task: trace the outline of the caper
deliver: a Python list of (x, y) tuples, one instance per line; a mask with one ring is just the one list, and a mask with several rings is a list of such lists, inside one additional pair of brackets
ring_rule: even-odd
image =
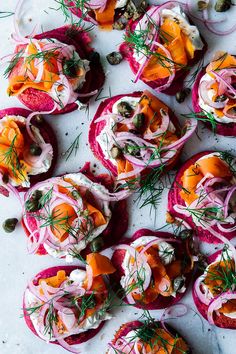
[(128, 145), (125, 145), (125, 152), (128, 154), (135, 156), (138, 151), (139, 150), (135, 147), (137, 146), (130, 145), (126, 144)]
[(77, 76), (78, 66), (78, 61), (76, 61), (72, 58), (64, 61), (63, 68), (63, 74), (69, 77), (71, 77), (73, 78)]
[(176, 93), (175, 98), (176, 96), (176, 100), (179, 104), (180, 103), (184, 102), (185, 98), (190, 94), (191, 90), (190, 88), (185, 88), (180, 91)]
[(224, 102), (227, 98), (227, 96), (222, 94), (222, 95), (217, 96), (215, 100), (217, 102)]
[(197, 6), (198, 4), (198, 10), (201, 11), (205, 10), (208, 6), (208, 3), (205, 1), (198, 1)]
[(130, 104), (124, 101), (122, 101), (118, 103), (117, 108), (118, 111), (120, 115), (127, 118), (131, 117), (132, 113), (133, 113), (133, 109), (130, 105)]
[(80, 198), (80, 194), (78, 190), (73, 190), (72, 193), (72, 197), (76, 200), (78, 200)]
[(117, 159), (118, 158), (122, 155), (122, 151), (116, 146), (113, 146), (110, 152), (113, 159)]
[(193, 236), (193, 230), (189, 229), (184, 229), (186, 230), (182, 230), (179, 234), (178, 237), (179, 237), (183, 240), (184, 240)]
[(3, 224), (4, 225), (2, 225), (5, 232), (10, 233), (14, 231), (17, 223), (18, 223), (18, 219), (16, 218), (8, 218), (10, 219), (6, 219)]
[(9, 182), (9, 175), (6, 173), (4, 173), (2, 177), (2, 182), (6, 184)]
[(104, 244), (103, 238), (99, 236), (100, 237), (95, 238), (91, 243), (90, 246), (91, 251), (94, 252), (98, 252), (103, 248)]
[(217, 0), (215, 6), (215, 10), (218, 12), (224, 12), (230, 9), (231, 5), (231, 0)]
[(133, 123), (136, 129), (140, 130), (144, 125), (145, 121), (145, 117), (144, 113), (140, 113), (136, 114), (133, 118)]
[(173, 281), (173, 290), (176, 292), (180, 290), (184, 285), (185, 281), (183, 277), (181, 276), (176, 277)]
[(38, 190), (36, 190), (32, 193), (31, 198), (26, 201), (25, 206), (26, 211), (31, 212), (35, 212), (39, 210), (40, 209), (40, 205), (39, 201), (43, 194), (42, 195), (42, 191)]
[(119, 52), (114, 51), (112, 52), (106, 56), (106, 58), (109, 63), (109, 64), (114, 65), (118, 65), (123, 59), (123, 57), (121, 53)]
[(25, 203), (25, 207), (26, 211), (31, 212), (35, 212), (39, 210), (40, 208), (40, 204), (39, 206), (38, 200), (27, 200)]
[(34, 143), (33, 142), (30, 146), (30, 154), (34, 156), (40, 156), (42, 152), (42, 150), (40, 146)]
[(43, 194), (42, 191), (38, 190), (35, 190), (31, 195), (31, 199), (37, 200), (37, 201), (41, 198)]

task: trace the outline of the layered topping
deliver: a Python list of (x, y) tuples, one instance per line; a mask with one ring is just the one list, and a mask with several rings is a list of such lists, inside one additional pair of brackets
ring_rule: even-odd
[(126, 325), (123, 325), (116, 335), (114, 340), (109, 344), (109, 348), (106, 354), (114, 354), (118, 353), (122, 354), (139, 353), (147, 353), (172, 354), (183, 354), (188, 352), (189, 348), (186, 342), (177, 334), (175, 335), (171, 333), (163, 327), (157, 322), (151, 322), (149, 321), (144, 323), (140, 322), (140, 326), (134, 328), (130, 331), (126, 330)]
[(54, 100), (54, 109), (62, 109), (68, 104), (75, 102), (78, 97), (77, 90), (81, 89), (85, 81), (86, 74), (89, 69), (89, 62), (80, 58), (73, 45), (65, 44), (52, 39), (47, 39), (39, 40), (32, 38), (24, 40), (26, 43), (19, 45), (5, 73), (9, 78), (9, 85), (7, 91), (9, 96), (18, 96), (27, 89), (36, 89), (46, 93)]
[(227, 317), (234, 319), (236, 319), (236, 303), (235, 280), (236, 275), (235, 266), (235, 256), (227, 246), (225, 246), (223, 251), (216, 259), (213, 263), (209, 264), (202, 275), (196, 280), (194, 287), (194, 293), (197, 297), (203, 304), (207, 305), (207, 313), (208, 321), (212, 324), (214, 324), (215, 316), (221, 316), (222, 314)]
[[(181, 190), (179, 194), (186, 205), (174, 205), (174, 210), (188, 217), (191, 217), (195, 224), (207, 230), (217, 237), (221, 237), (221, 232), (228, 233), (236, 231), (236, 217), (235, 200), (236, 192), (235, 175), (236, 171), (235, 166), (235, 158), (229, 154), (223, 153), (214, 153), (206, 155), (197, 160), (194, 164), (189, 166), (184, 172), (181, 179)], [(215, 228), (220, 232), (214, 232)]]
[(137, 97), (127, 96), (115, 101), (112, 107), (103, 111), (103, 115), (96, 120), (95, 123), (105, 121), (105, 126), (97, 137), (97, 140), (104, 154), (104, 158), (108, 160), (116, 167), (119, 180), (126, 180), (132, 177), (138, 177), (142, 171), (149, 167), (152, 168), (156, 167), (160, 169), (174, 160), (179, 150), (193, 133), (197, 124), (194, 120), (186, 122), (186, 133), (180, 138), (176, 127), (171, 121), (169, 108), (149, 92), (145, 90), (141, 97)]
[(134, 30), (130, 32), (126, 35), (125, 40), (133, 50), (133, 56), (139, 67), (136, 77), (136, 82), (140, 77), (148, 81), (163, 80), (166, 82), (157, 89), (163, 90), (170, 86), (175, 76), (176, 72), (181, 69), (187, 69), (189, 62), (194, 58), (196, 50), (201, 50), (203, 46), (197, 27), (190, 24), (185, 14), (180, 6), (172, 3), (168, 3), (161, 6), (152, 6), (137, 24)]
[(28, 241), (28, 249), (30, 253), (36, 253), (41, 251), (42, 245), (49, 254), (55, 257), (65, 257), (69, 261), (73, 260), (73, 257), (79, 257), (80, 251), (84, 249), (88, 244), (105, 230), (111, 217), (111, 212), (108, 201), (101, 200), (97, 195), (105, 195), (109, 192), (103, 185), (93, 182), (80, 172), (76, 174), (68, 174), (63, 177), (53, 178), (38, 184), (31, 189), (27, 194), (25, 200), (25, 207), (23, 221), (26, 228), (29, 234)]
[(0, 173), (5, 176), (13, 186), (30, 187), (30, 175), (37, 175), (48, 171), (51, 165), (53, 156), (53, 149), (51, 144), (45, 143), (44, 139), (41, 134), (39, 129), (35, 126), (31, 125), (30, 133), (27, 129), (26, 124), (26, 118), (19, 116), (8, 116), (8, 115), (0, 120)]
[(206, 68), (206, 72), (201, 79), (198, 91), (199, 99), (198, 103), (202, 110), (212, 115), (214, 119), (218, 122), (223, 123), (227, 123), (236, 122), (236, 58), (228, 53), (222, 53), (218, 59), (211, 62)]
[[(89, 331), (87, 330), (98, 328), (102, 322), (111, 318), (111, 316), (107, 311), (107, 302), (109, 295), (108, 285), (103, 276), (103, 275), (113, 273), (114, 269), (107, 258), (98, 254), (90, 254), (86, 259), (87, 264), (86, 269), (75, 269), (68, 272), (66, 268), (53, 272), (53, 268), (41, 273), (41, 276), (30, 282), (24, 296), (24, 308), (25, 316), (29, 317), (38, 336), (47, 341), (51, 342), (56, 341), (66, 349), (75, 353), (79, 353), (79, 350), (75, 350), (70, 344), (80, 337), (74, 336)], [(90, 262), (98, 257), (100, 264), (104, 262), (107, 266), (93, 274), (94, 269)], [(48, 277), (47, 275), (49, 271), (55, 275)], [(71, 336), (72, 340), (68, 343), (66, 339)], [(45, 272), (45, 277), (42, 276)]]
[[(83, 3), (76, 1), (71, 2), (67, 0), (66, 3), (69, 3), (69, 9), (73, 12), (80, 16), (84, 19), (98, 25), (102, 29), (107, 30), (111, 30), (112, 28), (119, 29), (123, 29), (127, 23), (130, 18), (137, 19), (141, 14), (146, 6), (145, 1), (135, 2), (131, 0), (89, 0)], [(116, 17), (119, 19), (116, 22)]]
[(138, 238), (129, 245), (118, 245), (115, 249), (126, 251), (122, 264), (122, 268), (124, 273), (120, 279), (120, 283), (125, 292), (128, 302), (132, 304), (134, 303), (149, 304), (157, 300), (160, 296), (169, 297), (171, 296), (176, 297), (177, 293), (182, 293), (186, 291), (185, 283), (187, 274), (191, 271), (193, 264), (189, 242), (189, 238), (180, 246), (181, 241), (172, 238), (164, 239), (154, 236), (144, 236)]

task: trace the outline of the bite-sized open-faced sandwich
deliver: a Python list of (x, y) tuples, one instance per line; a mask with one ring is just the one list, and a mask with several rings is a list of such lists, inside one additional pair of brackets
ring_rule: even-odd
[(147, 5), (145, 0), (140, 0), (136, 1), (130, 0), (89, 0), (84, 2), (77, 0), (72, 1), (68, 0), (65, 0), (65, 5), (67, 5), (67, 9), (82, 19), (90, 22), (102, 29), (109, 30), (114, 29), (123, 30), (127, 24), (129, 19), (133, 19), (134, 20), (140, 17), (144, 12)]
[(100, 61), (98, 53), (95, 53), (90, 46), (91, 39), (88, 33), (75, 26), (63, 26), (63, 27), (30, 37), (25, 37), (15, 38), (17, 43), (14, 54), (5, 72), (6, 75), (9, 79), (9, 85), (7, 91), (9, 96), (16, 96), (25, 106), (33, 111), (46, 112), (53, 114), (70, 112), (77, 109), (82, 101), (83, 104), (88, 101), (92, 95), (96, 94), (98, 89), (103, 85), (105, 76)]
[[(25, 231), (28, 238), (28, 252), (35, 253), (43, 255), (48, 254), (54, 257), (61, 258), (65, 257), (68, 262), (79, 256), (82, 249), (87, 253), (89, 245), (93, 251), (99, 251), (117, 242), (122, 236), (127, 229), (128, 223), (128, 218), (125, 200), (110, 204), (113, 194), (108, 191), (112, 184), (111, 178), (107, 175), (99, 175), (95, 177), (89, 170), (89, 166), (87, 164), (80, 172), (76, 173), (67, 174), (63, 176), (52, 178), (37, 184), (26, 193), (25, 198), (22, 222)], [(122, 219), (122, 223), (118, 222)]]
[(132, 353), (139, 354), (149, 354), (153, 353), (158, 354), (190, 354), (191, 350), (189, 346), (186, 342), (175, 329), (160, 322), (156, 322), (149, 319), (149, 321), (134, 321), (123, 324), (116, 333), (114, 339), (108, 344), (109, 348), (105, 354), (128, 354)]
[(100, 105), (90, 126), (89, 135), (89, 139), (90, 147), (94, 154), (113, 175), (118, 176), (119, 181), (129, 181), (129, 183), (135, 182), (143, 175), (148, 173), (153, 169), (157, 169), (161, 172), (174, 166), (178, 159), (182, 147), (195, 130), (197, 124), (197, 120), (192, 120), (186, 121), (185, 129), (181, 130), (178, 121), (176, 117), (169, 107), (148, 91), (136, 92), (129, 94), (118, 95), (103, 101)]
[(235, 181), (236, 173), (236, 158), (227, 152), (218, 152), (206, 151), (197, 154), (185, 162), (176, 175), (173, 185), (168, 194), (168, 207), (167, 222), (175, 222), (175, 218), (182, 218), (195, 230), (200, 239), (206, 242), (213, 243), (224, 242), (224, 238), (229, 239), (235, 237), (236, 227), (236, 185)]
[(193, 257), (193, 251), (192, 233), (185, 231), (182, 237), (175, 237), (172, 234), (164, 232), (155, 232), (148, 229), (140, 229), (133, 235), (131, 239), (127, 239), (121, 244), (114, 247), (114, 252), (111, 260), (116, 270), (112, 277), (112, 283), (117, 291), (117, 294), (123, 298), (125, 302), (132, 304), (137, 307), (148, 309), (162, 309), (174, 304), (182, 298), (190, 281), (194, 264)]
[(1, 180), (5, 185), (9, 184), (17, 188), (18, 191), (22, 191), (40, 181), (51, 176), (54, 169), (57, 158), (57, 143), (56, 138), (52, 129), (48, 123), (44, 121), (42, 116), (36, 116), (29, 121), (31, 112), (25, 109), (17, 108), (7, 108), (0, 111), (0, 168)]
[(193, 289), (193, 299), (201, 315), (211, 324), (223, 328), (236, 329), (236, 295), (235, 288), (236, 266), (236, 251), (233, 245), (229, 243), (224, 246), (223, 251), (219, 251), (208, 257), (207, 261), (208, 265), (202, 269), (202, 273), (195, 282)]
[(130, 21), (126, 31), (125, 40), (120, 47), (120, 51), (128, 62), (135, 76), (136, 83), (139, 79), (157, 91), (161, 91), (171, 95), (181, 90), (184, 83), (184, 79), (187, 75), (190, 69), (203, 55), (206, 49), (206, 45), (200, 35), (197, 27), (190, 22), (184, 11), (183, 7), (180, 3), (171, 1), (159, 6), (151, 6), (145, 14), (139, 19)]
[(217, 134), (227, 136), (236, 136), (236, 57), (227, 53), (221, 53), (223, 52), (217, 54), (216, 58), (211, 61), (198, 75), (193, 88), (192, 101), (196, 116), (203, 120), (209, 128), (214, 128)]
[(27, 325), (34, 334), (47, 342), (60, 345), (64, 348), (73, 353), (80, 353), (79, 346), (76, 345), (87, 341), (96, 335), (102, 327), (105, 321), (110, 319), (111, 316), (108, 311), (109, 307), (108, 302), (110, 292), (108, 279), (104, 276), (115, 271), (108, 258), (96, 253), (90, 254), (86, 257), (86, 267), (70, 266), (59, 266), (46, 269), (37, 274), (29, 283), (24, 294), (23, 304), (24, 318)]

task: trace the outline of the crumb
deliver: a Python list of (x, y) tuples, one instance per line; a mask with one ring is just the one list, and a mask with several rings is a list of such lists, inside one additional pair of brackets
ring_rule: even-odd
[(65, 135), (68, 136), (68, 132), (66, 132)]

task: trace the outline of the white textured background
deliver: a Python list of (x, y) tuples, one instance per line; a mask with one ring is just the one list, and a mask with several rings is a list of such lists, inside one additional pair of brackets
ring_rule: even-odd
[[(56, 354), (65, 353), (65, 349), (52, 345), (48, 345), (32, 334), (27, 327), (21, 317), (22, 296), (26, 283), (31, 277), (42, 269), (51, 266), (63, 264), (63, 261), (53, 259), (47, 256), (43, 257), (27, 255), (25, 238), (23, 230), (18, 226), (13, 234), (7, 234), (0, 228), (0, 354)], [(53, 116), (48, 119), (56, 131), (59, 143), (60, 156), (56, 172), (60, 173), (76, 171), (88, 160), (99, 165), (90, 152), (87, 143), (87, 136), (89, 123), (100, 102), (91, 101), (89, 116), (83, 112), (78, 111), (61, 116)], [(194, 354), (236, 354), (236, 338), (234, 332), (211, 327), (206, 321), (195, 314), (196, 309), (194, 305), (189, 291), (182, 302), (189, 305), (189, 313), (185, 317), (170, 321), (185, 337), (192, 346)], [(107, 77), (102, 96), (109, 96), (109, 86), (112, 95), (131, 92), (135, 90), (145, 88), (141, 82), (135, 86), (131, 81), (133, 77), (127, 63), (123, 62), (119, 65), (112, 67), (106, 62), (105, 55), (114, 50), (122, 40), (122, 32), (100, 32), (96, 29), (92, 32), (94, 47), (100, 52)], [(37, 22), (45, 30), (52, 29), (62, 25), (64, 20), (61, 13), (49, 8), (58, 6), (53, 0), (25, 0), (20, 23), (20, 27), (25, 34), (29, 33)], [(140, 311), (134, 308), (125, 307), (114, 313), (114, 319), (106, 323), (100, 333), (86, 344), (81, 346), (81, 353), (92, 354), (105, 354), (107, 342), (112, 339), (114, 333), (122, 323), (138, 318)], [(199, 123), (199, 138), (195, 135), (185, 147), (182, 157), (183, 161), (197, 152), (207, 149), (235, 149), (235, 138), (216, 137)], [(157, 228), (165, 224), (166, 195), (168, 191), (164, 191), (162, 202), (155, 215), (148, 207), (141, 210), (130, 201), (130, 225), (129, 234), (142, 227)], [(209, 47), (206, 57), (206, 62), (215, 50), (225, 50), (236, 54), (236, 38), (235, 33), (225, 37), (219, 37), (211, 34), (199, 24), (202, 33), (208, 43)], [(13, 30), (13, 17), (0, 18), (0, 57), (13, 52), (14, 46), (10, 35)], [(20, 217), (20, 208), (15, 199), (0, 197), (0, 226), (7, 217)], [(21, 105), (16, 99), (6, 97), (7, 82), (2, 76), (5, 67), (1, 66), (0, 71), (1, 78), (0, 91), (0, 109)], [(81, 130), (82, 131), (81, 144), (76, 157), (72, 157), (66, 162), (62, 155)], [(160, 95), (161, 99), (171, 107), (179, 115), (189, 111), (185, 104), (190, 104), (190, 100), (180, 105), (174, 99), (164, 95)], [(0, 0), (0, 11), (14, 11), (17, 0)], [(235, 23), (236, 19), (236, 7), (224, 15), (229, 19), (223, 24), (223, 30)], [(159, 319), (163, 311), (153, 311), (153, 315)], [(214, 247), (205, 247), (205, 251), (214, 251)], [(155, 3), (163, 3), (162, 0)]]

